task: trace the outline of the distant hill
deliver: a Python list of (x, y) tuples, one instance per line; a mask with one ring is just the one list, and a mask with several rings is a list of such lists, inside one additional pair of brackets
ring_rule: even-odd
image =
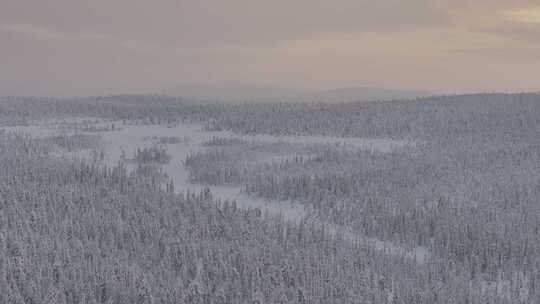
[[(260, 103), (267, 102), (326, 102), (328, 103), (373, 101), (380, 100), (406, 99), (436, 95), (434, 93), (423, 91), (414, 91), (369, 87), (351, 87), (328, 90), (306, 90), (283, 87), (279, 86), (261, 85), (217, 85), (183, 84), (152, 92), (158, 94), (174, 96), (183, 98), (187, 100), (214, 102), (212, 101), (237, 103), (250, 102)], [(60, 89), (41, 87), (27, 87), (21, 86), (10, 88), (0, 88), (0, 96), (38, 96), (65, 97), (82, 96)]]
[(162, 90), (158, 93), (174, 96), (185, 97), (183, 98), (205, 101), (235, 102), (327, 102), (332, 103), (345, 102), (404, 99), (429, 96), (434, 95), (434, 93), (423, 91), (414, 91), (369, 87), (351, 87), (328, 90), (314, 91), (287, 88), (276, 86), (254, 85), (179, 85)]
[(341, 102), (358, 102), (367, 101), (386, 100), (405, 99), (430, 96), (434, 95), (434, 93), (423, 91), (412, 91), (369, 87), (347, 87), (349, 88), (344, 88), (322, 91), (316, 92), (306, 96), (307, 101), (336, 103)]
[(199, 85), (179, 85), (162, 90), (160, 93), (167, 95), (182, 97), (189, 99), (208, 101), (237, 102), (263, 102), (290, 101), (295, 100), (303, 96), (306, 92), (302, 90), (291, 89), (277, 86), (251, 85)]

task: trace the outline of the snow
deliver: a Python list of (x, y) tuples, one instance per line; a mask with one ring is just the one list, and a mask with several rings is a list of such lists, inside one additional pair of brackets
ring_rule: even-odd
[[(304, 145), (321, 144), (333, 145), (348, 149), (363, 149), (387, 153), (395, 149), (415, 144), (413, 142), (397, 140), (335, 137), (329, 136), (286, 136), (248, 135), (240, 136), (228, 131), (204, 131), (201, 125), (193, 124), (180, 124), (175, 126), (151, 125), (125, 125), (120, 121), (107, 121), (93, 118), (83, 119), (78, 119), (37, 122), (28, 126), (4, 127), (2, 129), (9, 132), (24, 132), (36, 137), (43, 138), (65, 132), (79, 124), (90, 125), (98, 129), (115, 125), (114, 129), (106, 131), (98, 131), (86, 132), (79, 129), (75, 132), (101, 135), (103, 144), (104, 160), (107, 165), (113, 166), (120, 160), (123, 153), (128, 157), (133, 156), (137, 148), (143, 148), (153, 144), (148, 140), (154, 137), (177, 137), (181, 139), (178, 143), (167, 144), (167, 151), (172, 157), (168, 164), (163, 165), (163, 169), (172, 180), (176, 191), (199, 191), (206, 187), (210, 189), (214, 197), (223, 200), (236, 201), (238, 207), (246, 209), (258, 208), (264, 213), (281, 216), (287, 220), (297, 223), (309, 217), (303, 205), (298, 203), (281, 201), (270, 201), (249, 196), (241, 191), (240, 187), (212, 186), (206, 186), (188, 183), (188, 170), (181, 164), (188, 155), (206, 149), (203, 144), (215, 137), (230, 139), (236, 138), (250, 142), (300, 144)], [(392, 243), (362, 236), (341, 226), (325, 223), (321, 223), (314, 219), (308, 220), (324, 225), (327, 231), (335, 235), (340, 234), (347, 240), (354, 242), (362, 242), (381, 252), (388, 254), (398, 254), (412, 259), (423, 264), (430, 256), (428, 249), (421, 247), (408, 250)], [(58, 156), (91, 158), (91, 151), (82, 151), (57, 153)], [(265, 160), (284, 159), (284, 155), (276, 155)]]

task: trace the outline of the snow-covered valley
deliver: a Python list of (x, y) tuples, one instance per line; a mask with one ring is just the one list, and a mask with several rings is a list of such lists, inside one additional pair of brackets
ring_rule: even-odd
[[(412, 142), (397, 140), (335, 137), (329, 136), (301, 136), (239, 135), (226, 131), (205, 131), (200, 124), (150, 125), (127, 124), (122, 121), (107, 121), (95, 118), (78, 118), (43, 121), (38, 121), (26, 126), (6, 127), (2, 128), (5, 132), (25, 133), (37, 138), (46, 138), (54, 136), (79, 134), (98, 135), (102, 138), (99, 147), (70, 151), (60, 149), (54, 154), (59, 157), (91, 159), (98, 149), (103, 156), (103, 162), (111, 167), (127, 157), (134, 155), (136, 151), (153, 145), (161, 138), (176, 138), (177, 140), (166, 145), (170, 161), (160, 166), (171, 180), (176, 191), (184, 191), (199, 192), (206, 188), (210, 189), (215, 198), (224, 201), (235, 201), (239, 208), (250, 209), (258, 209), (262, 212), (283, 217), (287, 221), (298, 223), (305, 221), (325, 226), (326, 231), (335, 235), (339, 234), (351, 242), (361, 242), (383, 253), (407, 257), (423, 264), (429, 256), (429, 251), (423, 247), (405, 249), (389, 241), (383, 241), (366, 237), (344, 226), (323, 222), (310, 216), (304, 205), (297, 202), (263, 199), (244, 193), (240, 187), (234, 186), (204, 185), (190, 182), (188, 170), (182, 164), (188, 155), (209, 149), (203, 145), (211, 139), (234, 139), (248, 142), (278, 144), (282, 143), (296, 145), (300, 147), (310, 145), (328, 145), (332, 147), (351, 151), (358, 150), (386, 153), (407, 146), (415, 146)], [(297, 156), (300, 154), (289, 155), (281, 153), (276, 153), (260, 161), (277, 161)]]
[[(493, 96), (442, 98), (396, 103), (321, 105), (268, 104), (262, 105), (198, 105), (158, 96), (127, 96), (70, 100), (40, 99), (8, 99), (1, 104), (0, 183), (0, 300), (4, 294), (36, 299), (63, 291), (70, 302), (77, 302), (77, 295), (85, 295), (91, 303), (133, 303), (141, 293), (154, 296), (157, 302), (172, 303), (179, 297), (186, 303), (220, 298), (225, 293), (232, 303), (258, 299), (271, 303), (306, 295), (307, 303), (342, 303), (335, 299), (362, 299), (360, 303), (534, 303), (538, 293), (538, 204), (538, 107), (536, 95)], [(99, 287), (80, 274), (87, 274)]]

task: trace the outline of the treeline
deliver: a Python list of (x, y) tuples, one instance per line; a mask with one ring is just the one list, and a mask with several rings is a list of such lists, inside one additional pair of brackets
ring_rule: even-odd
[(149, 147), (137, 148), (134, 157), (134, 161), (140, 164), (154, 163), (161, 164), (166, 164), (170, 162), (171, 157), (168, 153), (164, 145), (153, 145)]
[(243, 134), (302, 135), (320, 135), (412, 139), (435, 140), (469, 136), (476, 133), (479, 126), (494, 136), (517, 137), (525, 136), (529, 138), (536, 136), (540, 122), (540, 94), (483, 94), (430, 97), (411, 100), (361, 103), (325, 104), (293, 104), (286, 103), (229, 105), (223, 107), (222, 111), (207, 112), (211, 117), (208, 129), (217, 130), (230, 130)]
[(243, 166), (241, 162), (240, 154), (236, 153), (230, 153), (220, 150), (209, 150), (211, 151), (199, 152), (188, 155), (182, 164), (189, 170), (189, 178), (190, 182), (195, 183), (209, 185), (239, 185), (242, 181), (242, 177), (246, 174), (242, 174)]
[(94, 149), (98, 147), (101, 141), (101, 137), (97, 135), (77, 134), (78, 133), (69, 135), (65, 134), (57, 135), (43, 139), (43, 141), (48, 142), (61, 148), (67, 151), (74, 151), (88, 149)]
[(88, 117), (130, 121), (132, 123), (159, 124), (174, 124), (180, 121), (199, 122), (206, 118), (202, 114), (207, 106), (190, 103), (180, 98), (157, 95), (116, 95), (108, 96), (77, 98), (17, 97), (0, 97), (0, 120), (3, 125), (24, 125), (36, 120), (67, 117)]
[(181, 121), (204, 123), (209, 130), (230, 130), (240, 134), (303, 135), (327, 135), (331, 136), (418, 139), (433, 141), (448, 141), (455, 137), (470, 137), (478, 134), (477, 128), (482, 128), (493, 137), (509, 139), (513, 137), (533, 138), (537, 134), (540, 117), (540, 93), (523, 93), (521, 94), (483, 94), (439, 96), (399, 101), (331, 104), (310, 104), (278, 103), (252, 104), (200, 104), (180, 98), (158, 95), (120, 95), (65, 99), (37, 97), (0, 97), (0, 121), (5, 125), (25, 124), (33, 120), (60, 116), (95, 117), (151, 124), (173, 124)]

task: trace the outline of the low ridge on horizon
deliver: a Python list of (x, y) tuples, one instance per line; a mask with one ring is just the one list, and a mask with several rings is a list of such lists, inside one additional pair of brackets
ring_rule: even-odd
[(162, 89), (159, 93), (172, 96), (183, 97), (189, 99), (205, 101), (234, 102), (323, 102), (334, 103), (345, 102), (405, 99), (431, 96), (441, 94), (435, 92), (416, 90), (408, 90), (389, 88), (365, 86), (353, 86), (321, 90), (290, 88), (283, 86), (272, 85), (224, 84), (217, 85), (195, 84), (182, 84)]

